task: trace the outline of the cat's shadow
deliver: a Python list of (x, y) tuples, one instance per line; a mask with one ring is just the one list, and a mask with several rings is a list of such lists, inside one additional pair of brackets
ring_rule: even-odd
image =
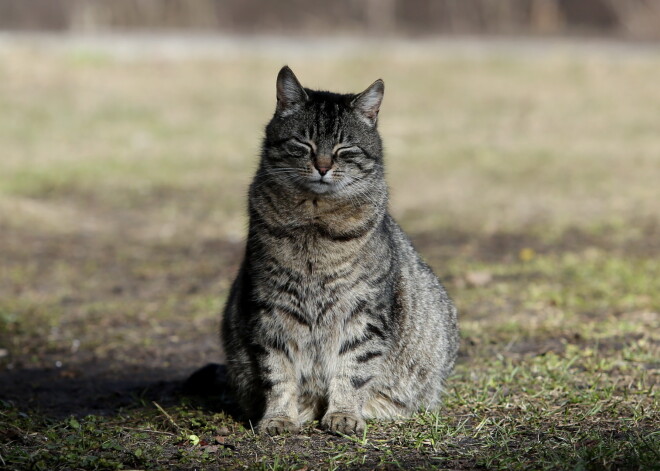
[(213, 412), (223, 412), (229, 415), (237, 421), (245, 421), (235, 400), (229, 387), (226, 364), (209, 363), (191, 374), (182, 385), (181, 390), (181, 395), (196, 403), (198, 405)]
[(172, 371), (148, 369), (150, 370), (127, 372), (123, 374), (105, 374), (93, 371), (92, 367), (87, 368), (87, 372), (77, 377), (54, 369), (23, 369), (0, 372), (0, 400), (3, 406), (12, 405), (25, 412), (32, 412), (51, 418), (92, 415), (109, 416), (141, 409), (154, 407), (154, 402), (163, 407), (189, 405), (213, 412), (223, 412), (239, 422), (244, 421), (228, 387), (226, 366), (221, 364), (208, 364), (183, 379), (172, 379)]

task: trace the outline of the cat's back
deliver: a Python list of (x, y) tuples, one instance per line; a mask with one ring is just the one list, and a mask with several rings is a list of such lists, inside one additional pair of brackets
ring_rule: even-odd
[[(415, 338), (436, 338), (443, 341), (434, 344), (441, 346), (438, 350), (443, 352), (442, 361), (451, 363), (451, 368), (456, 357), (459, 343), (457, 319), (457, 311), (447, 291), (429, 265), (424, 262), (407, 235), (394, 219), (388, 215), (386, 222), (388, 237), (395, 248), (397, 264), (396, 277), (397, 291), (395, 295), (403, 305), (402, 310), (408, 319), (402, 327), (412, 329), (408, 334), (414, 334), (407, 337), (410, 342)], [(432, 344), (422, 344), (422, 348), (432, 349)], [(421, 330), (427, 331), (425, 335), (419, 336)]]

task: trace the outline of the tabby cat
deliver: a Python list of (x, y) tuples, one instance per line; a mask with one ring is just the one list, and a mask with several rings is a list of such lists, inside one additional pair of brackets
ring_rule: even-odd
[(233, 285), (224, 313), (222, 336), (230, 382), (239, 403), (250, 418), (257, 420), (259, 429), (270, 434), (296, 431), (307, 421), (320, 418), (322, 426), (335, 433), (361, 433), (365, 428), (365, 419), (407, 417), (421, 408), (437, 408), (444, 382), (454, 366), (458, 346), (457, 312), (441, 283), (414, 250), (408, 238), (388, 213), (388, 192), (384, 177), (382, 146), (376, 123), (384, 91), (384, 81), (378, 80), (360, 94), (339, 94), (303, 88), (289, 67), (282, 68), (277, 78), (277, 108), (266, 130), (260, 163), (249, 192), (249, 231), (244, 262)]

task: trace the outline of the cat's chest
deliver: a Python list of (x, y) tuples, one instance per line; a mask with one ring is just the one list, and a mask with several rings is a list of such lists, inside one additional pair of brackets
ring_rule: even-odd
[(283, 317), (289, 316), (293, 330), (319, 329), (337, 324), (352, 313), (359, 304), (374, 298), (376, 294), (369, 282), (369, 267), (364, 260), (345, 253), (301, 254), (300, 250), (288, 250), (280, 245), (278, 250), (272, 252), (270, 256), (262, 259), (253, 280), (254, 293), (262, 305), (273, 306), (277, 313)]
[[(312, 248), (324, 248), (337, 242), (345, 242), (350, 239), (360, 237), (352, 237), (358, 234), (368, 234), (368, 229), (379, 218), (373, 207), (368, 205), (356, 206), (344, 203), (339, 203), (323, 199), (311, 199), (301, 200), (282, 208), (277, 208), (280, 216), (276, 224), (289, 228), (296, 228), (293, 240), (297, 239), (295, 245), (299, 246), (303, 245)], [(269, 215), (264, 215), (267, 220)]]
[(321, 272), (303, 273), (288, 272), (282, 275), (277, 282), (262, 287), (262, 291), (272, 300), (274, 305), (286, 307), (302, 316), (311, 327), (321, 327), (328, 324), (333, 325), (347, 315), (366, 297), (371, 297), (369, 287), (364, 284), (360, 277), (361, 269), (346, 269), (337, 275), (333, 272), (328, 273)]
[(368, 240), (333, 240), (319, 233), (319, 226), (311, 224), (289, 232), (277, 238), (268, 238), (259, 252), (254, 254), (260, 265), (271, 271), (284, 271), (290, 274), (294, 282), (299, 283), (304, 289), (322, 289), (340, 275), (347, 275), (348, 271), (363, 270), (367, 261), (364, 257), (363, 250)]

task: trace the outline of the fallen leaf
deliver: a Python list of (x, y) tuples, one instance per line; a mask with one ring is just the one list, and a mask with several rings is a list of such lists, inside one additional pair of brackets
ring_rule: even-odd
[(527, 262), (531, 260), (535, 257), (536, 253), (533, 248), (524, 248), (520, 250), (519, 255), (520, 260), (524, 262)]

